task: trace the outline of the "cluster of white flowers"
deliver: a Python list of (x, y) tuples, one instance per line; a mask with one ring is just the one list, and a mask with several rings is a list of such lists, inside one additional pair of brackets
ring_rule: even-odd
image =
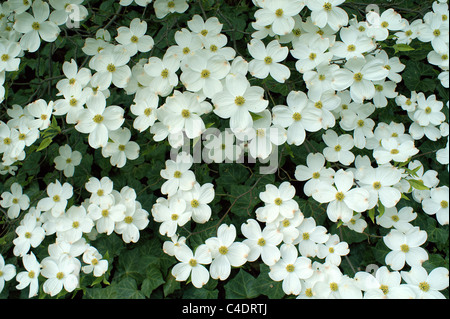
[[(39, 274), (46, 278), (42, 288), (44, 292), (53, 296), (57, 295), (63, 288), (69, 293), (79, 286), (80, 271), (86, 274), (92, 273), (96, 277), (100, 277), (108, 271), (109, 263), (90, 242), (94, 242), (98, 234), (104, 233), (108, 235), (114, 232), (120, 235), (125, 243), (136, 242), (140, 239), (140, 230), (144, 229), (149, 223), (148, 214), (136, 199), (136, 194), (133, 188), (126, 186), (119, 191), (113, 189), (113, 182), (108, 177), (104, 177), (100, 180), (92, 176), (84, 187), (91, 195), (79, 205), (67, 205), (73, 196), (73, 187), (67, 182), (61, 185), (59, 179), (47, 186), (47, 197), (40, 199), (36, 206), (30, 206), (28, 195), (22, 194), (22, 187), (16, 183), (11, 186), (11, 192), (4, 192), (0, 203), (1, 207), (8, 207), (8, 217), (14, 219), (18, 217), (21, 210), (28, 210), (21, 220), (15, 232), (17, 236), (13, 241), (14, 246), (13, 254), (21, 258), (25, 271), (16, 275), (19, 283), (16, 288), (21, 290), (29, 286), (29, 298), (38, 295), (39, 285)], [(56, 235), (55, 242), (48, 246), (48, 256), (39, 262), (30, 248), (37, 248), (47, 236)], [(2, 273), (2, 266), (0, 262), (0, 278), (5, 277), (16, 271), (15, 267), (7, 272)]]
[[(174, 36), (175, 44), (167, 49), (162, 57), (150, 56), (156, 42), (147, 34), (147, 22), (138, 18), (119, 28), (114, 39), (106, 28), (97, 30), (95, 38), (86, 38), (82, 51), (89, 58), (87, 66), (79, 66), (75, 60), (63, 62), (63, 77), (56, 85), (58, 99), (49, 102), (39, 99), (24, 106), (14, 105), (6, 111), (10, 119), (5, 123), (0, 120), (0, 173), (14, 175), (26, 155), (25, 149), (58, 128), (56, 119), (62, 120), (87, 136), (88, 144), (119, 168), (139, 157), (140, 147), (132, 138), (134, 131), (123, 126), (129, 108), (136, 132), (150, 132), (155, 142), (167, 140), (173, 148), (181, 148), (185, 137), (197, 143), (208, 128), (202, 117), (208, 114), (217, 116), (217, 121), (228, 120), (230, 130), (214, 136), (205, 144), (208, 159), (215, 162), (235, 161), (247, 152), (250, 157), (265, 160), (281, 145), (301, 146), (309, 133), (321, 132), (325, 149), (307, 155), (306, 164), (296, 166), (295, 179), (304, 183), (303, 194), (324, 205), (329, 221), (359, 233), (367, 228), (366, 214), (378, 225), (391, 231), (382, 239), (390, 250), (383, 265), (374, 275), (359, 270), (352, 279), (339, 269), (343, 257), (350, 253), (348, 244), (309, 217), (305, 218), (295, 198), (296, 190), (288, 181), (276, 186), (269, 183), (259, 197), (263, 203), (240, 229), (245, 239), (239, 241), (235, 225), (219, 224), (215, 237), (192, 249), (187, 238), (178, 235), (189, 221), (201, 224), (210, 222), (215, 191), (212, 183), (199, 184), (192, 169), (194, 157), (183, 152), (167, 162), (160, 174), (165, 182), (151, 212), (154, 221), (160, 224), (159, 233), (171, 239), (164, 243), (164, 252), (180, 261), (171, 270), (177, 281), (189, 280), (199, 289), (211, 279), (225, 280), (231, 275), (231, 269), (259, 259), (270, 268), (269, 278), (282, 282), (283, 292), (303, 298), (443, 298), (439, 291), (448, 287), (448, 269), (439, 267), (429, 273), (421, 266), (428, 258), (428, 252), (421, 247), (427, 240), (427, 233), (410, 223), (418, 216), (411, 207), (396, 207), (402, 197), (409, 193), (426, 214), (435, 216), (440, 225), (449, 225), (449, 187), (441, 184), (436, 171), (426, 170), (420, 161), (411, 158), (419, 152), (415, 142), (425, 138), (431, 141), (447, 138), (447, 147), (436, 152), (436, 161), (448, 167), (448, 121), (443, 110), (446, 106), (433, 95), (413, 91), (408, 97), (395, 92), (405, 66), (397, 57), (390, 57), (378, 44), (392, 36), (398, 44), (409, 44), (414, 39), (433, 45), (427, 61), (440, 69), (439, 81), (448, 89), (448, 4), (442, 0), (433, 4), (433, 11), (410, 23), (391, 8), (381, 13), (370, 12), (365, 21), (352, 20), (340, 6), (345, 0), (252, 0), (257, 8), (252, 26), (255, 30), (247, 46), (251, 59), (247, 61), (230, 45), (218, 18), (195, 15)], [(0, 256), (0, 292), (5, 282), (17, 276), (17, 290), (30, 286), (29, 297), (37, 296), (40, 275), (44, 276), (43, 292), (55, 296), (63, 289), (70, 292), (79, 286), (80, 271), (99, 277), (108, 271), (108, 263), (92, 244), (98, 234), (120, 234), (125, 243), (137, 242), (149, 222), (149, 214), (136, 199), (136, 191), (127, 186), (116, 192), (111, 178), (91, 178), (84, 186), (91, 196), (78, 205), (73, 203), (73, 185), (57, 180), (47, 186), (46, 195), (34, 205), (16, 182), (1, 194), (0, 204), (9, 219), (21, 218), (14, 241), (14, 256), (21, 257), (25, 271), (19, 273)], [(81, 1), (8, 1), (0, 5), (0, 102), (4, 100), (6, 72), (19, 71), (21, 55), (38, 50), (42, 41), (53, 42), (59, 36), (61, 26), (69, 21), (83, 21), (89, 15)], [(272, 105), (263, 87), (253, 85), (251, 80), (270, 78), (283, 85), (297, 71), (306, 85), (306, 92), (291, 90), (284, 105)], [(52, 159), (57, 169), (70, 178), (82, 160), (82, 154), (67, 144), (59, 147), (59, 155)], [(370, 116), (379, 109), (386, 108), (390, 100), (410, 118), (412, 124), (375, 122)], [(157, 18), (186, 11), (189, 7), (186, 0), (154, 0), (153, 6)], [(113, 88), (134, 98), (131, 106), (107, 105)], [(51, 234), (57, 237), (48, 247), (48, 256), (39, 262), (31, 251)], [(354, 148), (369, 150), (373, 158), (353, 154)], [(134, 4), (145, 7), (153, 0), (134, 0)], [(288, 59), (295, 60), (295, 69), (285, 66)], [(132, 0), (120, 0), (120, 6), (132, 5)], [(309, 9), (309, 16), (299, 16), (303, 9)], [(139, 54), (147, 58), (132, 59)]]

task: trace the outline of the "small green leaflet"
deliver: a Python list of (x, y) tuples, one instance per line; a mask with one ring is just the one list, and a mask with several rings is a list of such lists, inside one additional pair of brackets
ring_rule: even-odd
[(429, 188), (428, 187), (424, 185), (422, 180), (409, 179), (406, 181), (408, 181), (412, 189), (413, 188), (419, 190), (429, 190)]
[(52, 142), (54, 137), (61, 133), (61, 129), (58, 125), (56, 120), (54, 116), (52, 119), (51, 125), (43, 132), (41, 137), (43, 138), (43, 139), (36, 151), (40, 151), (48, 147)]
[(412, 47), (406, 44), (398, 43), (400, 44), (396, 44), (391, 47), (395, 50), (395, 54), (399, 52), (413, 51), (416, 50)]

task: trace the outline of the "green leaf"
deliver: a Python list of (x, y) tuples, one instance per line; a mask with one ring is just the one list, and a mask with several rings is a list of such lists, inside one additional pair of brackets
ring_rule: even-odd
[(162, 275), (160, 271), (157, 267), (151, 267), (147, 269), (147, 274), (146, 272), (147, 277), (144, 280), (142, 284), (141, 290), (144, 295), (148, 298), (150, 297), (152, 292), (157, 288), (163, 284), (165, 283), (165, 282)]
[(369, 210), (368, 213), (369, 216), (373, 223), (375, 223), (375, 208), (373, 208)]
[(413, 177), (419, 177), (417, 173), (422, 167), (422, 165), (421, 165), (417, 167), (412, 170), (411, 170), (407, 168), (405, 168), (405, 171), (410, 175)]
[(38, 152), (45, 149), (46, 148), (51, 144), (53, 140), (52, 141), (52, 137), (48, 137), (44, 139), (43, 140), (40, 144), (36, 151)]
[(421, 180), (408, 179), (407, 181), (408, 181), (411, 187), (416, 189), (419, 190), (429, 190), (429, 188), (428, 187), (424, 185), (423, 181)]
[(89, 288), (85, 289), (85, 292), (83, 296), (84, 299), (117, 299), (117, 290), (114, 289), (114, 287), (109, 286), (105, 288)]
[(391, 251), (384, 243), (381, 239), (380, 242), (379, 240), (375, 246), (376, 247), (372, 247), (373, 251), (373, 254), (377, 262), (378, 263), (383, 265), (384, 263), (385, 265), (385, 258), (387, 254)]
[(404, 82), (409, 91), (426, 92), (433, 92), (436, 87), (436, 82), (435, 78), (437, 74), (434, 69), (430, 64), (419, 61), (407, 61), (405, 64), (405, 70), (402, 75)]
[(163, 287), (163, 292), (165, 297), (169, 296), (170, 295), (181, 288), (180, 283), (181, 282), (176, 281), (176, 278), (170, 273), (169, 273), (165, 280), (165, 283)]
[(256, 281), (253, 286), (255, 290), (266, 296), (271, 299), (279, 299), (283, 298), (285, 294), (282, 288), (282, 282), (278, 282), (274, 281), (270, 278), (268, 274), (270, 270), (269, 266), (264, 264), (260, 264), (260, 273)]
[(224, 286), (226, 294), (226, 299), (249, 299), (259, 297), (260, 293), (255, 287), (256, 279), (251, 275), (247, 272), (242, 269), (240, 269), (237, 275), (227, 283)]
[(206, 285), (205, 285), (201, 288), (197, 288), (192, 285), (189, 286), (185, 291), (183, 295), (183, 299), (217, 299), (219, 294), (219, 292), (217, 288), (216, 290), (217, 285), (217, 281), (215, 280), (210, 279)]
[(146, 278), (146, 271), (150, 266), (155, 265), (159, 265), (158, 261), (158, 257), (142, 253), (142, 250), (138, 249), (133, 249), (122, 252), (119, 257), (116, 276), (121, 279), (124, 278), (132, 278), (136, 280), (139, 284)]
[(385, 212), (385, 207), (379, 200), (378, 205), (378, 211), (379, 215), (378, 215), (379, 217), (383, 216), (383, 215)]
[(135, 280), (131, 278), (126, 278), (114, 285), (109, 286), (117, 292), (117, 298), (120, 299), (145, 299), (145, 298), (144, 294), (140, 291), (138, 289), (137, 285), (136, 280)]
[(250, 114), (254, 122), (255, 121), (263, 118), (263, 116), (259, 114), (251, 112), (250, 113)]
[(406, 44), (402, 44), (401, 43), (393, 45), (393, 49), (395, 50), (395, 54), (399, 52), (413, 51), (416, 50), (412, 47)]
[(225, 188), (230, 191), (234, 186), (242, 184), (249, 178), (249, 171), (244, 167), (238, 164), (232, 163), (226, 163), (219, 166), (219, 173), (220, 177), (216, 180), (218, 184), (222, 185)]

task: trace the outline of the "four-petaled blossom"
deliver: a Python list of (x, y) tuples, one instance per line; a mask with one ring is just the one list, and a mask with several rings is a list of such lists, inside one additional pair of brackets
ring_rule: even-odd
[(211, 253), (206, 245), (202, 244), (196, 248), (195, 253), (192, 252), (190, 248), (186, 246), (182, 246), (177, 249), (175, 256), (181, 262), (172, 267), (172, 274), (176, 279), (178, 281), (186, 281), (190, 276), (193, 284), (196, 288), (200, 288), (206, 284), (209, 280), (210, 274), (204, 265), (209, 265), (212, 261)]
[(92, 98), (86, 102), (87, 108), (80, 112), (78, 124), (74, 127), (80, 132), (89, 134), (88, 139), (89, 145), (93, 148), (105, 147), (108, 142), (109, 132), (119, 129), (124, 121), (124, 110), (119, 106), (114, 105), (106, 107), (106, 100), (102, 99)]
[(249, 71), (251, 75), (257, 78), (264, 79), (270, 75), (272, 78), (278, 82), (283, 83), (290, 77), (291, 73), (288, 67), (280, 62), (285, 60), (289, 53), (289, 49), (286, 47), (282, 47), (278, 41), (276, 40), (271, 41), (266, 47), (262, 41), (257, 39), (252, 39), (248, 45), (248, 49), (251, 55), (254, 59), (249, 62)]
[[(410, 43), (414, 39), (431, 43), (432, 50), (427, 57), (428, 63), (442, 71), (437, 78), (448, 88), (448, 5), (435, 2), (431, 12), (411, 24), (392, 9), (367, 14), (366, 21), (349, 20), (346, 12), (338, 7), (345, 0), (253, 0), (256, 9), (253, 35), (247, 47), (252, 59), (249, 63), (237, 54), (237, 45), (229, 47), (218, 18), (204, 19), (196, 14), (184, 29), (175, 34), (176, 45), (169, 48), (163, 56), (131, 60), (139, 52), (150, 52), (155, 43), (147, 33), (147, 22), (135, 17), (129, 27), (119, 26), (114, 44), (108, 30), (99, 29), (93, 38), (86, 39), (83, 52), (90, 56), (89, 68), (79, 67), (74, 59), (62, 65), (64, 78), (56, 84), (58, 101), (30, 100), (25, 106), (13, 105), (7, 112), (11, 119), (0, 123), (0, 175), (13, 174), (29, 152), (25, 150), (42, 136), (44, 147), (55, 130), (64, 135), (68, 130), (58, 126), (59, 119), (88, 135), (89, 145), (119, 168), (139, 157), (140, 146), (131, 140), (131, 127), (121, 128), (127, 106), (136, 117), (132, 127), (141, 132), (149, 128), (155, 142), (167, 139), (173, 148), (182, 146), (184, 133), (197, 144), (208, 126), (216, 124), (214, 116), (229, 120), (233, 138), (250, 133), (251, 137), (229, 152), (222, 135), (207, 147), (209, 157), (219, 164), (225, 157), (235, 161), (246, 151), (250, 158), (267, 159), (277, 147), (287, 142), (285, 149), (296, 165), (298, 152), (291, 145), (300, 146), (306, 139), (306, 133), (327, 130), (322, 136), (326, 146), (321, 153), (309, 153), (306, 166), (296, 166), (295, 178), (304, 183), (304, 194), (322, 204), (327, 204), (328, 219), (361, 234), (367, 226), (365, 212), (374, 220), (373, 212), (378, 204), (377, 225), (386, 228), (395, 227), (382, 239), (390, 251), (384, 261), (393, 271), (383, 267), (374, 275), (360, 271), (352, 278), (342, 274), (337, 266), (349, 251), (347, 243), (330, 234), (311, 217), (305, 218), (299, 206), (294, 187), (289, 182), (270, 184), (258, 195), (263, 204), (240, 230), (245, 240), (238, 243), (235, 225), (221, 224), (216, 235), (189, 249), (191, 235), (179, 238), (178, 232), (203, 232), (193, 223), (205, 223), (218, 217), (213, 183), (198, 183), (192, 169), (193, 159), (189, 154), (167, 162), (160, 174), (165, 181), (160, 190), (168, 198), (158, 198), (152, 209), (153, 220), (160, 223), (160, 234), (172, 240), (164, 243), (164, 252), (180, 261), (171, 269), (176, 281), (190, 280), (197, 289), (203, 287), (210, 278), (224, 280), (230, 277), (232, 268), (260, 259), (270, 267), (269, 278), (282, 282), (283, 293), (319, 298), (444, 298), (439, 291), (448, 287), (448, 269), (439, 266), (429, 273), (421, 265), (429, 258), (427, 250), (421, 247), (431, 235), (410, 223), (419, 215), (410, 207), (396, 208), (404, 193), (410, 193), (426, 214), (435, 216), (440, 225), (448, 225), (448, 187), (440, 184), (436, 170), (420, 171), (409, 159), (420, 151), (413, 143), (425, 137), (434, 142), (449, 135), (444, 104), (434, 95), (412, 92), (410, 99), (395, 92), (405, 65), (375, 45), (387, 39), (390, 31), (401, 31), (391, 35), (397, 44)], [(74, 166), (81, 164), (81, 155), (67, 144), (60, 147), (60, 155), (53, 158), (57, 170), (62, 170), (68, 181), (50, 183), (45, 179), (26, 179), (19, 173), (20, 184), (11, 180), (4, 183), (12, 192), (2, 192), (1, 206), (10, 219), (18, 218), (12, 253), (21, 258), (25, 270), (17, 275), (17, 289), (29, 288), (29, 297), (35, 297), (40, 290), (53, 297), (65, 290), (70, 293), (80, 286), (80, 271), (101, 278), (108, 270), (108, 261), (92, 245), (100, 232), (110, 236), (114, 230), (127, 243), (137, 243), (141, 231), (149, 224), (148, 213), (138, 201), (136, 191), (128, 186), (114, 191), (111, 179), (91, 177), (85, 187), (90, 196), (80, 203), (74, 192), (79, 176), (74, 177)], [(59, 24), (85, 20), (88, 13), (81, 0), (10, 1), (0, 7), (0, 103), (11, 94), (8, 73), (18, 71), (24, 51), (35, 52), (42, 41), (55, 42), (59, 34)], [(377, 109), (389, 106), (392, 98), (407, 114), (412, 123), (406, 135), (404, 123), (375, 123), (370, 117)], [(186, 0), (154, 0), (154, 12), (159, 19), (172, 12), (184, 12), (189, 7)], [(293, 91), (289, 83), (270, 88), (272, 80), (283, 84), (290, 77), (294, 64), (308, 92)], [(15, 266), (7, 264), (0, 254), (0, 292), (16, 274)], [(33, 188), (47, 181), (47, 197), (33, 198), (33, 207), (19, 184)], [(29, 248), (37, 248), (48, 235), (56, 235), (55, 243), (48, 246), (48, 256), (39, 262)], [(106, 107), (106, 99), (121, 90), (135, 98), (127, 105)], [(448, 163), (448, 143), (436, 153), (436, 160), (444, 166)], [(354, 157), (352, 148), (371, 150), (378, 167), (373, 167), (369, 155)], [(306, 6), (312, 12), (304, 23), (299, 13)], [(287, 107), (280, 99), (264, 91), (278, 92), (287, 97)], [(259, 198), (251, 192), (236, 197), (230, 206), (240, 203), (243, 195)], [(412, 189), (414, 179), (429, 189)], [(227, 217), (229, 209), (223, 217), (219, 211), (220, 222), (237, 214), (235, 210)], [(335, 171), (329, 166), (350, 166), (355, 160), (355, 166)], [(145, 6), (153, 0), (135, 0), (136, 5)], [(129, 6), (133, 0), (120, 0), (120, 6)], [(286, 62), (290, 47), (295, 61)], [(325, 260), (324, 264), (310, 262), (315, 257)], [(338, 133), (338, 126), (353, 135)], [(316, 146), (308, 141), (307, 150)], [(48, 279), (39, 287), (41, 278)]]
[(266, 0), (262, 9), (257, 10), (255, 14), (256, 22), (258, 25), (267, 26), (271, 25), (274, 33), (278, 35), (285, 35), (291, 32), (295, 26), (295, 22), (294, 18), (304, 7), (304, 1), (296, 0)]
[(301, 280), (310, 278), (314, 272), (311, 263), (311, 259), (302, 256), (298, 257), (298, 251), (295, 246), (288, 244), (283, 244), (280, 249), (281, 254), (281, 258), (277, 263), (270, 267), (269, 277), (275, 281), (282, 281), (282, 287), (284, 292), (289, 295), (290, 294), (298, 295), (302, 288)]
[(247, 260), (250, 250), (248, 246), (240, 242), (235, 242), (236, 236), (236, 229), (234, 225), (230, 225), (222, 224), (217, 231), (217, 237), (208, 238), (205, 243), (211, 252), (212, 260), (210, 267), (210, 274), (213, 279), (226, 280), (230, 275), (231, 271), (231, 267), (241, 267)]
[(383, 237), (383, 240), (386, 245), (391, 251), (385, 257), (386, 264), (390, 266), (394, 270), (402, 270), (406, 263), (410, 266), (421, 266), (424, 261), (428, 260), (428, 254), (426, 250), (420, 246), (425, 243), (428, 237), (426, 231), (420, 230), (419, 227), (411, 227), (406, 233), (402, 233), (401, 231), (394, 229), (387, 235)]
[(21, 185), (17, 183), (13, 183), (11, 186), (11, 192), (6, 191), (1, 194), (0, 206), (4, 208), (8, 208), (7, 214), (10, 219), (16, 219), (19, 215), (21, 210), (25, 210), (29, 208), (30, 202), (29, 197), (25, 194), (23, 192)]
[(56, 170), (63, 171), (65, 177), (71, 177), (74, 175), (75, 167), (81, 163), (82, 156), (79, 151), (72, 151), (72, 148), (67, 143), (59, 148), (59, 156), (55, 157), (54, 161)]
[(334, 177), (334, 186), (326, 182), (320, 182), (316, 187), (316, 189), (311, 196), (320, 203), (329, 203), (327, 207), (327, 214), (330, 220), (335, 222), (340, 219), (345, 223), (350, 221), (353, 215), (353, 211), (359, 212), (363, 212), (367, 210), (369, 205), (369, 192), (362, 188), (353, 188), (354, 180), (352, 171), (338, 170)]

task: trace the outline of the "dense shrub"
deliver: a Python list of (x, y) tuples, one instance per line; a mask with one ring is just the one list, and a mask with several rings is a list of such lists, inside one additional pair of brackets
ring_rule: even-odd
[(324, 298), (448, 298), (449, 156), (448, 152), (449, 14), (447, 1), (409, 1), (279, 0), (188, 0), (27, 1), (9, 0), (0, 4), (0, 223), (0, 297), (5, 298)]

